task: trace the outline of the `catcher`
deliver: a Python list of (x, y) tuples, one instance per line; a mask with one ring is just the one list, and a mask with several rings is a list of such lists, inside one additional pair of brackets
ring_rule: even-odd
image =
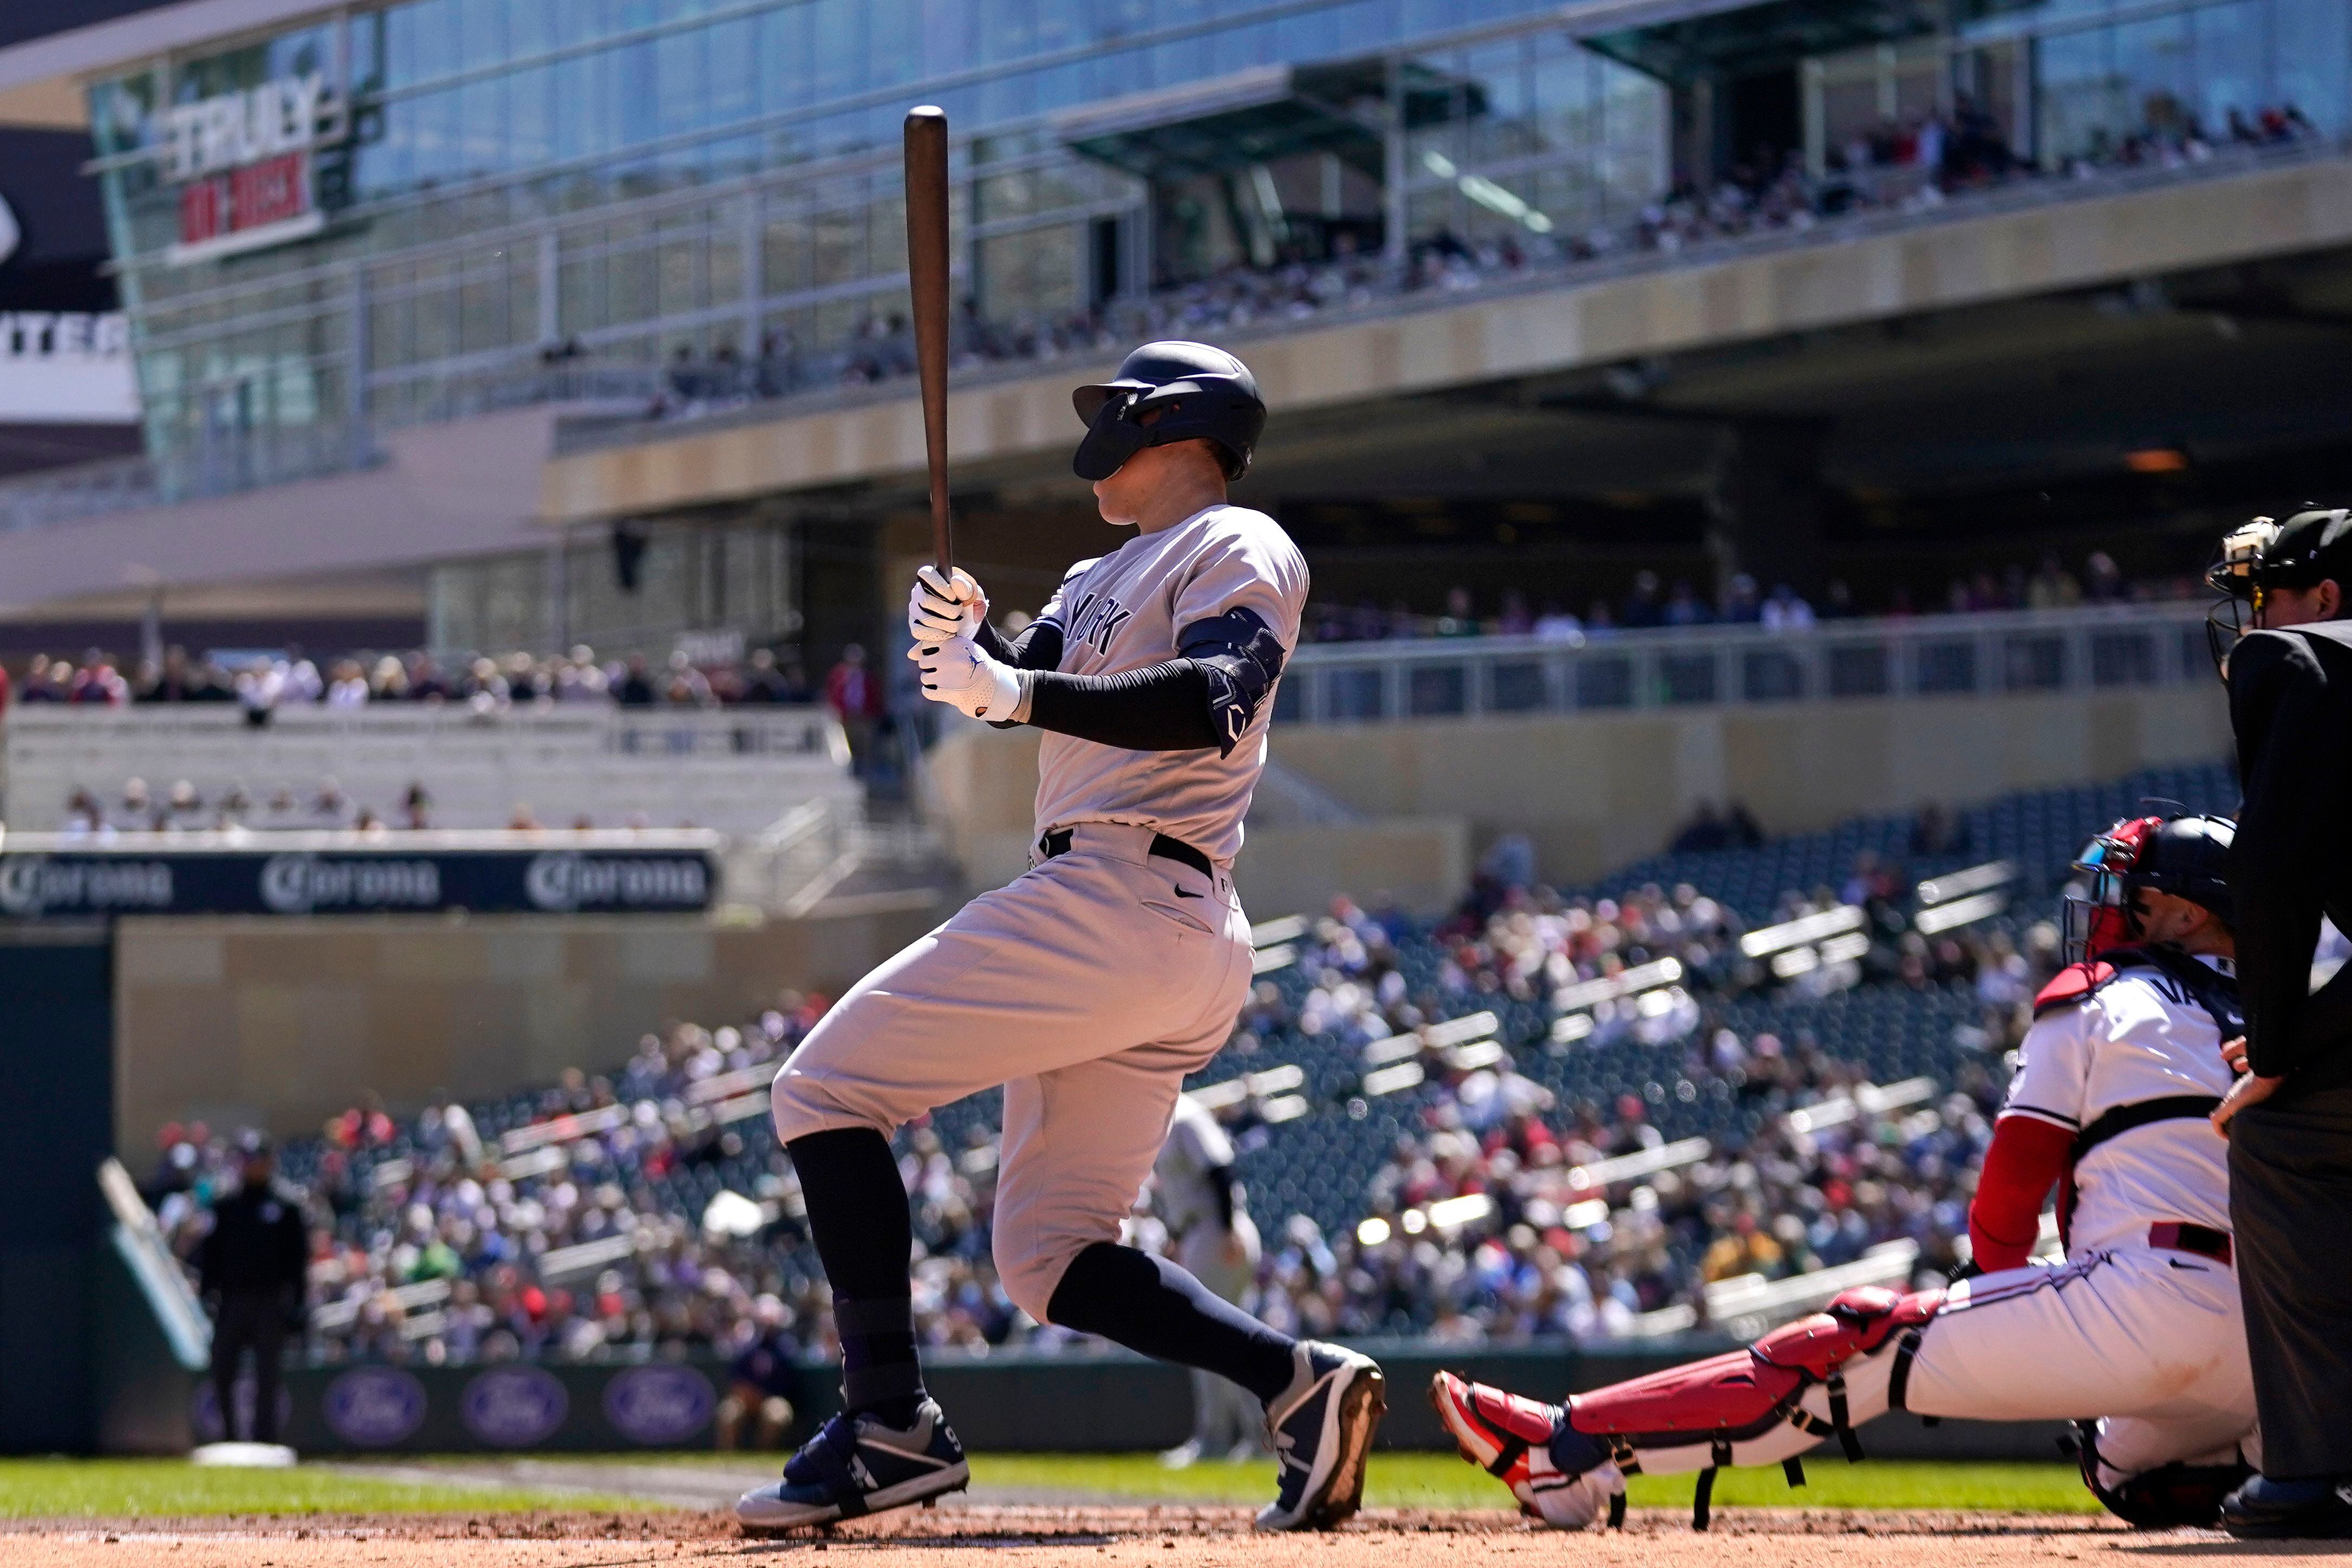
[[(2221, 1500), (2259, 1462), (2251, 1375), (2229, 1230), (2227, 1146), (2205, 1120), (2232, 1082), (2222, 1045), (2241, 1033), (2225, 860), (2234, 828), (2225, 819), (2127, 819), (2095, 841), (2076, 863), (2090, 889), (2065, 903), (2070, 965), (2042, 992), (1969, 1212), (1975, 1272), (1943, 1291), (1845, 1291), (1822, 1313), (1769, 1333), (1750, 1347), (1549, 1405), (1439, 1373), (1431, 1395), (1464, 1457), (1501, 1479), (1529, 1513), (1562, 1529), (1622, 1521), (1625, 1474), (1700, 1470), (1695, 1523), (1704, 1530), (1717, 1467), (1780, 1463), (1801, 1485), (1801, 1454), (1833, 1436), (1850, 1461), (1863, 1457), (1855, 1429), (1890, 1408), (1933, 1417), (2080, 1421), (2083, 1476), (2102, 1504), (2136, 1526), (2214, 1525)], [(2054, 1267), (2029, 1263), (2043, 1203), (2054, 1185), (2065, 1259)]]

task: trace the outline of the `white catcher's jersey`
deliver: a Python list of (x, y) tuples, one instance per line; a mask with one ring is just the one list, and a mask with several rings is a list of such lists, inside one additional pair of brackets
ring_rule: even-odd
[(1234, 1164), (1235, 1156), (1231, 1139), (1211, 1113), (1185, 1094), (1178, 1096), (1164, 1143), (1154, 1166), (1158, 1207), (1171, 1237), (1181, 1238), (1198, 1225), (1216, 1221), (1218, 1211), (1207, 1173)]
[[(1063, 636), (1062, 674), (1108, 676), (1178, 658), (1184, 631), (1236, 609), (1251, 611), (1279, 639), (1286, 660), (1297, 647), (1309, 578), (1304, 559), (1287, 535), (1264, 513), (1218, 504), (1169, 528), (1130, 539), (1108, 555), (1074, 566), (1038, 618), (1057, 625)], [(1242, 846), (1243, 823), (1265, 757), (1275, 693), (1270, 687), (1233, 750), (1137, 751), (1050, 732), (1042, 737), (1035, 818), (1040, 831), (1087, 821), (1145, 827), (1183, 841), (1219, 861), (1230, 860)]]
[[(2169, 1098), (2225, 1095), (2234, 1076), (2219, 1051), (2224, 1036), (2212, 1015), (2177, 980), (2154, 967), (2128, 967), (2081, 1001), (2049, 1009), (2030, 1028), (2001, 1115), (2032, 1117), (2078, 1134), (2116, 1109)], [(2068, 1256), (2078, 1257), (2113, 1246), (2143, 1244), (2151, 1223), (2182, 1221), (2229, 1231), (2227, 1145), (2202, 1115), (2174, 1116), (2131, 1128), (2088, 1149), (2073, 1171)], [(2235, 973), (2224, 959), (2201, 960), (2226, 977)]]

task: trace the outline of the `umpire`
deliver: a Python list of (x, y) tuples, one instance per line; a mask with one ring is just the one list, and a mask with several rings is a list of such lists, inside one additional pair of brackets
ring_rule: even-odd
[(266, 1136), (249, 1133), (241, 1137), (241, 1186), (214, 1206), (214, 1227), (200, 1244), (196, 1259), (202, 1295), (215, 1303), (211, 1372), (226, 1438), (238, 1438), (235, 1389), (240, 1360), (249, 1348), (255, 1359), (255, 1388), (250, 1440), (276, 1443), (280, 1362), (286, 1333), (300, 1325), (304, 1310), (308, 1239), (299, 1200), (275, 1182), (275, 1152)]
[(2232, 645), (2218, 634), (2244, 793), (2230, 863), (2247, 1035), (2224, 1049), (2242, 1074), (2212, 1118), (2230, 1139), (2231, 1216), (2262, 1437), (2261, 1472), (2223, 1502), (2223, 1524), (2241, 1537), (2352, 1536), (2352, 1273), (2333, 1249), (2352, 1235), (2352, 965), (2315, 993), (2309, 979), (2322, 915), (2352, 933), (2352, 510), (2302, 511), (2281, 525), (2261, 517), (2226, 538), (2208, 580), (2225, 595), (2210, 622), (2222, 633), (2250, 627)]

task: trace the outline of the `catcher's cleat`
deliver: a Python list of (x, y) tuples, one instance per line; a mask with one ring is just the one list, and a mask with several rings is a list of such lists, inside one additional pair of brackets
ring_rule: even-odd
[(1502, 1480), (1519, 1502), (1523, 1513), (1559, 1528), (1581, 1529), (1604, 1517), (1613, 1524), (1622, 1518), (1623, 1479), (1603, 1442), (1570, 1427), (1564, 1406), (1545, 1404), (1441, 1372), (1433, 1378), (1429, 1396), (1463, 1458)]
[(1279, 1466), (1277, 1498), (1256, 1515), (1256, 1528), (1269, 1531), (1334, 1528), (1353, 1515), (1360, 1507), (1367, 1457), (1372, 1436), (1385, 1411), (1384, 1376), (1375, 1363), (1353, 1350), (1308, 1340), (1296, 1345), (1294, 1381), (1268, 1407), (1267, 1429)]
[(836, 1414), (787, 1462), (781, 1480), (742, 1494), (736, 1505), (737, 1518), (747, 1532), (762, 1533), (814, 1526), (932, 1500), (967, 1487), (970, 1471), (961, 1446), (935, 1401), (924, 1400), (912, 1428), (895, 1430), (868, 1415)]

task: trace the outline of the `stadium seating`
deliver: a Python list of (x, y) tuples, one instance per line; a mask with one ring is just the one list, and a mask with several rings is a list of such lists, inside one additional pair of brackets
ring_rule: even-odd
[[(189, 780), (211, 810), (181, 826), (214, 827), (218, 804), (236, 793), (251, 802), (241, 820), (247, 828), (348, 826), (361, 806), (393, 824), (412, 785), (424, 786), (435, 827), (505, 827), (521, 804), (547, 827), (697, 826), (740, 833), (760, 831), (803, 801), (824, 799), (853, 813), (863, 803), (840, 723), (824, 708), (776, 706), (715, 711), (623, 709), (602, 703), (478, 710), (463, 704), (281, 708), (257, 727), (233, 704), (104, 708), (29, 706), (11, 712), (5, 732), (10, 828), (50, 831), (64, 825), (69, 798), (83, 789), (110, 810), (130, 779), (143, 779), (159, 803), (173, 780)], [(341, 801), (329, 821), (311, 808), (330, 781)], [(277, 820), (268, 803), (281, 790), (291, 802)]]
[[(1189, 1086), (1234, 1127), (1251, 1209), (1270, 1241), (1257, 1306), (1277, 1323), (1335, 1332), (1624, 1334), (1689, 1326), (1712, 1303), (1806, 1298), (1803, 1288), (1715, 1287), (1749, 1273), (1848, 1266), (1895, 1279), (1953, 1261), (1965, 1231), (1962, 1177), (1980, 1150), (2031, 989), (2052, 961), (2043, 894), (2088, 837), (2150, 794), (2225, 810), (2232, 791), (2218, 765), (2004, 798), (1963, 815), (1968, 845), (1926, 863), (1939, 873), (1991, 854), (2016, 862), (2016, 903), (1926, 939), (1878, 927), (1868, 958), (1785, 983), (1755, 962), (1694, 965), (1638, 996), (1562, 1010), (1552, 969), (1532, 988), (1507, 942), (1530, 895), (1506, 894), (1493, 916), (1375, 920), (1343, 902), (1328, 919), (1276, 923), (1233, 1045)], [(369, 1354), (419, 1340), (461, 1355), (504, 1332), (527, 1354), (591, 1354), (675, 1337), (728, 1344), (768, 1294), (820, 1333), (826, 1296), (795, 1218), (798, 1189), (765, 1115), (765, 1082), (823, 1005), (814, 1001), (733, 1030), (679, 1030), (615, 1071), (404, 1122), (358, 1112), (285, 1151), (284, 1167), (332, 1217), (319, 1341), (325, 1354)], [(1588, 914), (1616, 935), (1584, 955), (1588, 969), (1652, 962), (1668, 914), (1679, 907), (1686, 954), (1787, 912), (1865, 852), (1902, 861), (1916, 824), (1890, 817), (1743, 850), (1659, 857), (1543, 907)], [(899, 1140), (919, 1237), (919, 1300), (934, 1342), (1066, 1337), (1022, 1320), (998, 1290), (985, 1250), (999, 1099), (992, 1092), (944, 1108)], [(202, 1195), (225, 1160), (218, 1143), (179, 1131), (152, 1189), (184, 1240), (201, 1224)], [(1651, 883), (1690, 882), (1747, 919), (1712, 925), (1704, 896), (1662, 897)], [(428, 1257), (434, 1234), (472, 1245)]]

